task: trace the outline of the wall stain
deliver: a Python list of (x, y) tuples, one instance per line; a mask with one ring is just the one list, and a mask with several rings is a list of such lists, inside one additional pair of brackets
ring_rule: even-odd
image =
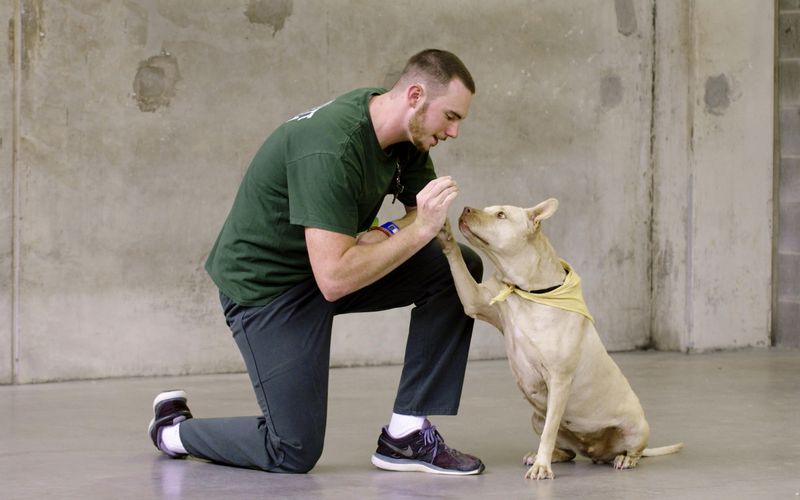
[(14, 52), (15, 42), (15, 17), (10, 17), (8, 25), (8, 44), (7, 48), (8, 58), (8, 63), (9, 67), (14, 67), (15, 63), (15, 56)]
[[(24, 0), (21, 6), (21, 22), (22, 28), (21, 39), (21, 66), (23, 71), (27, 73), (42, 41), (45, 37), (44, 24), (44, 12), (41, 0)], [(15, 32), (13, 18), (10, 22), (9, 38), (10, 46), (9, 51), (12, 64), (14, 56), (13, 52)]]
[(706, 79), (704, 100), (705, 104), (705, 109), (708, 113), (719, 116), (725, 113), (730, 104), (731, 98), (731, 90), (729, 82), (727, 78), (724, 74), (713, 76)]
[(265, 24), (273, 27), (273, 36), (284, 27), (286, 19), (292, 15), (293, 7), (293, 0), (250, 0), (249, 4), (245, 12), (245, 14), (249, 21), (254, 24)]
[(617, 23), (617, 29), (620, 34), (627, 36), (634, 34), (637, 30), (636, 12), (635, 5), (633, 0), (615, 0), (614, 4)]
[(602, 78), (600, 86), (600, 94), (602, 106), (606, 108), (613, 108), (617, 106), (622, 102), (624, 91), (621, 78), (617, 75), (609, 75)]
[(607, 260), (611, 261), (615, 264), (617, 268), (622, 268), (626, 266), (626, 263), (634, 261), (634, 254), (632, 250), (626, 250), (615, 245), (609, 251)]
[(139, 64), (133, 83), (134, 95), (139, 107), (142, 112), (153, 112), (163, 106), (169, 106), (171, 97), (174, 97), (176, 84), (181, 79), (176, 58), (167, 52), (162, 52), (162, 54), (151, 57)]
[(675, 267), (674, 256), (674, 250), (670, 241), (662, 242), (662, 248), (659, 249), (654, 260), (653, 267), (653, 272), (655, 276), (655, 283), (665, 284), (669, 282), (670, 277)]

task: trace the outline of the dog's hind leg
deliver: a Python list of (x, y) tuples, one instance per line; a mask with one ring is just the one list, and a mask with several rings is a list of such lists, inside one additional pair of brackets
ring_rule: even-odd
[[(559, 430), (555, 447), (552, 454), (551, 463), (567, 462), (573, 460), (576, 456), (576, 452), (573, 450), (574, 446), (568, 435)], [(531, 418), (532, 427), (536, 434), (540, 436), (544, 429), (544, 416), (537, 411), (534, 411)], [(523, 464), (527, 466), (532, 466), (536, 460), (536, 452), (529, 452), (523, 458)]]
[(576, 456), (576, 452), (570, 449), (555, 448), (552, 457), (551, 462), (554, 463), (563, 462), (567, 462), (573, 460)]
[(570, 438), (569, 434), (565, 433), (564, 434), (563, 429), (559, 431), (556, 443), (556, 447), (554, 449), (551, 462), (555, 463), (572, 461), (576, 456), (575, 446)]
[(615, 469), (630, 469), (636, 467), (647, 445), (649, 438), (649, 425), (645, 419), (641, 418), (634, 427), (633, 429), (625, 434), (622, 441), (625, 451), (619, 454), (614, 458), (613, 465)]
[(616, 456), (613, 464), (615, 469), (628, 469), (635, 468), (638, 464), (639, 460), (642, 455), (641, 451), (639, 452), (629, 452), (626, 454), (621, 454)]
[[(554, 450), (551, 459), (551, 463), (558, 463), (571, 461), (576, 457), (575, 444), (568, 433), (564, 433), (563, 429), (559, 431)], [(539, 435), (542, 430), (543, 420), (534, 414), (533, 420), (534, 424), (534, 429)], [(524, 464), (530, 466), (535, 463), (536, 453), (531, 451), (524, 458)]]
[[(551, 463), (555, 463), (572, 461), (576, 456), (576, 452), (570, 449), (554, 448), (552, 456)], [(524, 465), (531, 466), (535, 463), (536, 455), (535, 451), (530, 453), (526, 454), (523, 460)]]

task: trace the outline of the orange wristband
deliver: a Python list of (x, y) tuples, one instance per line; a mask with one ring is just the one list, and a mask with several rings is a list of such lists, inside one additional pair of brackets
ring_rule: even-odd
[(368, 229), (368, 232), (377, 230), (383, 232), (387, 237), (391, 237), (392, 233), (387, 229), (383, 227), (379, 226), (373, 226)]

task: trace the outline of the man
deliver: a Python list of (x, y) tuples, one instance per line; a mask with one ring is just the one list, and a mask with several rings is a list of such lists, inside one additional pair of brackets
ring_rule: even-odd
[[(456, 414), (462, 388), (473, 323), (462, 311), (446, 261), (434, 240), (459, 189), (451, 177), (436, 177), (428, 151), (441, 141), (457, 137), (460, 123), (467, 116), (476, 85), (463, 63), (450, 52), (430, 49), (412, 56), (393, 89), (359, 89), (297, 116), (280, 126), (259, 149), (244, 177), (230, 213), (205, 265), (219, 290), (226, 321), (241, 352), (263, 415), (258, 417), (193, 419), (182, 390), (167, 391), (156, 396), (149, 432), (156, 447), (172, 457), (196, 456), (220, 463), (275, 472), (308, 472), (322, 454), (326, 420), (330, 343), (333, 317), (337, 314), (383, 310), (413, 304), (403, 371), (390, 423), (381, 432), (372, 464), (383, 469), (463, 475), (480, 473), (485, 467), (479, 459), (448, 447), (427, 418), (429, 414)], [(405, 204), (406, 216), (379, 226), (370, 227), (387, 194)], [(478, 256), (465, 246), (462, 250), (474, 276), (480, 281), (482, 266)]]

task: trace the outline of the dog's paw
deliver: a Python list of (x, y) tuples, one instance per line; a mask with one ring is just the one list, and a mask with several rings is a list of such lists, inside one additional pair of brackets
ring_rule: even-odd
[(552, 470), (549, 464), (535, 462), (534, 465), (529, 468), (525, 475), (525, 479), (553, 479), (554, 475)]
[(443, 251), (446, 253), (456, 245), (455, 239), (453, 235), (449, 221), (449, 219), (446, 219), (444, 224), (440, 230), (436, 237), (442, 247)]
[(639, 457), (635, 456), (623, 455), (622, 454), (616, 456), (613, 463), (614, 469), (630, 469), (634, 468), (638, 465)]
[(536, 457), (536, 453), (534, 452), (530, 452), (523, 457), (523, 464), (526, 466), (532, 466), (535, 462)]

